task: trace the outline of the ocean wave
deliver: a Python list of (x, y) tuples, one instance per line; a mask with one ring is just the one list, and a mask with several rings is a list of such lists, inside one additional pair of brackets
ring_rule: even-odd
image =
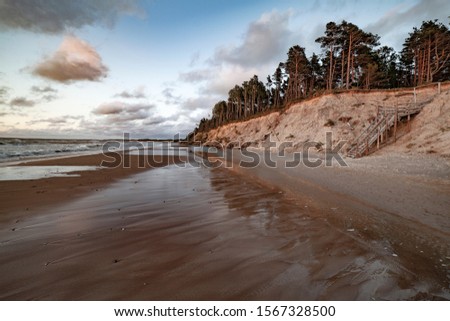
[(0, 138), (0, 160), (3, 161), (19, 159), (23, 159), (35, 157), (48, 156), (64, 153), (84, 152), (91, 151), (100, 151), (103, 145), (102, 142), (95, 140), (61, 140), (31, 139), (9, 138)]

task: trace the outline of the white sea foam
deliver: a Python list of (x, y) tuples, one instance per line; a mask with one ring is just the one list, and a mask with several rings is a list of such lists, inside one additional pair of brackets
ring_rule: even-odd
[(30, 139), (8, 138), (0, 138), (0, 162), (12, 161), (32, 158), (47, 157), (45, 156), (51, 157), (60, 154), (64, 154), (82, 152), (99, 152), (102, 150), (104, 142), (96, 140), (62, 140), (40, 139)]

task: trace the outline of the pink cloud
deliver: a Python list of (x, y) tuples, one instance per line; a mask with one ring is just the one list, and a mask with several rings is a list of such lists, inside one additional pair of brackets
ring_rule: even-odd
[(97, 81), (107, 76), (108, 68), (103, 64), (100, 56), (92, 46), (78, 38), (74, 36), (66, 36), (57, 51), (50, 57), (46, 59), (34, 67), (33, 74), (49, 79), (63, 83), (82, 80)]

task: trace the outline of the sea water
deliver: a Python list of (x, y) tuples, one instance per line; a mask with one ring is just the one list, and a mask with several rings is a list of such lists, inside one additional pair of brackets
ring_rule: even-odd
[(0, 138), (0, 162), (12, 161), (33, 158), (49, 157), (59, 155), (73, 153), (101, 151), (105, 142), (98, 140), (70, 140), (48, 139)]
[(122, 152), (134, 154), (141, 154), (140, 150), (152, 150), (152, 154), (167, 155), (172, 155), (185, 154), (186, 151), (178, 149), (177, 144), (169, 142), (137, 141), (109, 140), (104, 140), (86, 139), (82, 140), (74, 139), (45, 139), (23, 138), (0, 138), (0, 163), (11, 162), (30, 159), (41, 158), (48, 158), (58, 156), (69, 155), (92, 154), (104, 152)]

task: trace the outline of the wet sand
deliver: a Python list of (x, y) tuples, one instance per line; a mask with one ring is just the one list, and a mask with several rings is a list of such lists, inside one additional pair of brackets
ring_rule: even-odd
[[(107, 169), (79, 177), (53, 178), (20, 183), (0, 182), (2, 199), (7, 201), (4, 190), (31, 196), (2, 206), (0, 226), (0, 298), (4, 300), (273, 300), (331, 300), (433, 299), (448, 298), (448, 281), (439, 268), (416, 268), (405, 259), (421, 261), (421, 255), (398, 250), (402, 247), (391, 241), (392, 235), (388, 233), (384, 236), (375, 231), (390, 229), (380, 223), (391, 223), (390, 219), (378, 218), (378, 228), (372, 225), (360, 228), (359, 217), (374, 214), (367, 211), (367, 205), (351, 202), (344, 207), (319, 206), (323, 196), (313, 183), (296, 194), (288, 191), (289, 179), (284, 179), (286, 185), (277, 186), (276, 171), (260, 170), (274, 179), (270, 184), (260, 173), (244, 172), (234, 173), (228, 169), (171, 165), (150, 170), (140, 169)], [(62, 165), (94, 165), (87, 157), (52, 161)], [(35, 184), (48, 195), (41, 199), (28, 184)], [(329, 203), (342, 197), (338, 194), (330, 195)], [(448, 245), (440, 243), (443, 251), (448, 250)], [(439, 262), (433, 259), (431, 266)]]
[(234, 157), (229, 158), (230, 170), (265, 185), (281, 189), (295, 203), (304, 203), (314, 209), (318, 216), (323, 218), (335, 228), (361, 242), (369, 249), (384, 257), (392, 256), (398, 266), (412, 275), (410, 287), (423, 288), (412, 298), (432, 299), (443, 298), (450, 299), (450, 162), (445, 159), (429, 156), (407, 156), (400, 154), (379, 155), (355, 160), (346, 158), (349, 167), (342, 167), (337, 164), (329, 167), (308, 168), (303, 165), (292, 168), (284, 167), (287, 158), (270, 155), (276, 164), (276, 168), (269, 168), (263, 164), (255, 167), (247, 168), (236, 166), (241, 160), (248, 160), (239, 153), (234, 153)]
[[(36, 210), (52, 207), (58, 204), (70, 201), (84, 195), (95, 192), (107, 187), (111, 183), (120, 179), (149, 169), (163, 166), (177, 162), (183, 162), (184, 158), (180, 156), (169, 156), (157, 155), (150, 158), (145, 155), (128, 155), (126, 159), (126, 168), (113, 162), (120, 159), (114, 154), (94, 154), (88, 155), (64, 157), (30, 161), (19, 163), (14, 165), (31, 167), (36, 166), (99, 166), (105, 161), (105, 167), (94, 171), (77, 171), (70, 173), (80, 175), (76, 177), (53, 177), (36, 180), (35, 179), (4, 181), (0, 181), (0, 222), (19, 219), (23, 216), (33, 215)], [(125, 161), (125, 156), (120, 160)]]

